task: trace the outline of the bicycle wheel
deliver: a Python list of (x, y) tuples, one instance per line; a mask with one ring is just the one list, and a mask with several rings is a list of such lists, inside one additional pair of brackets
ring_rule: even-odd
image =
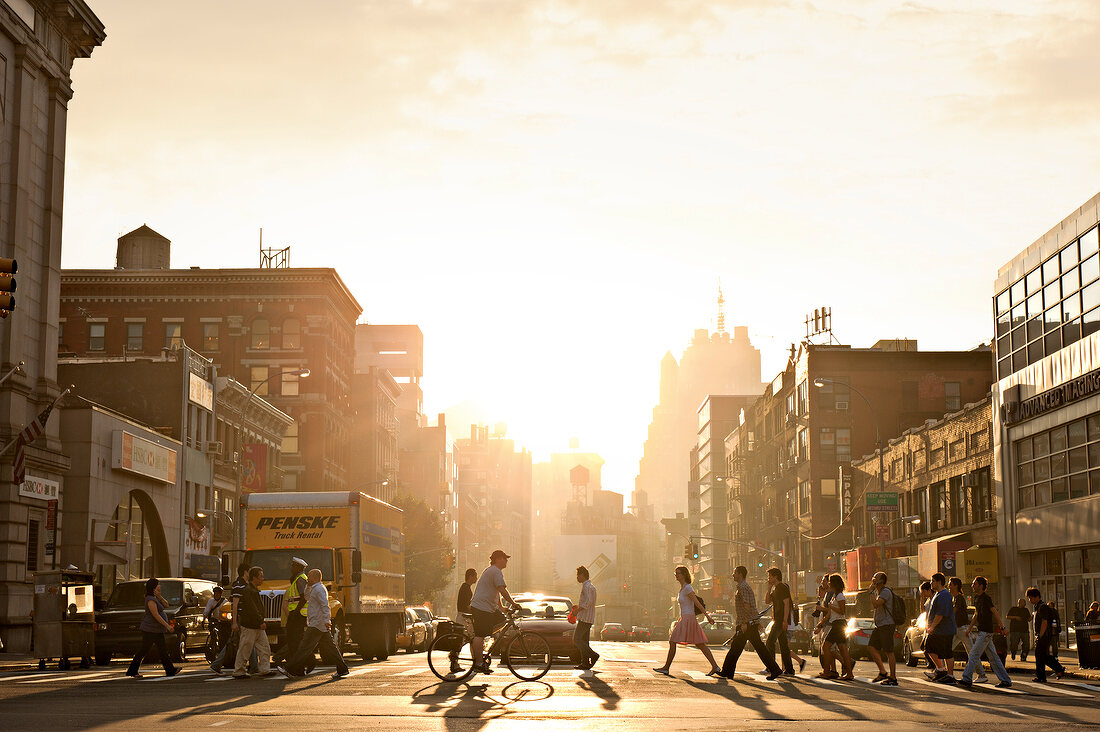
[(449, 633), (435, 639), (428, 650), (428, 664), (433, 673), (442, 681), (453, 682), (460, 682), (470, 677), (474, 672), (474, 663), (469, 641), (462, 633)]
[(514, 675), (521, 679), (529, 681), (537, 680), (546, 674), (551, 668), (553, 657), (548, 641), (542, 636), (533, 632), (521, 631), (512, 638), (505, 649), (504, 658), (505, 663)]

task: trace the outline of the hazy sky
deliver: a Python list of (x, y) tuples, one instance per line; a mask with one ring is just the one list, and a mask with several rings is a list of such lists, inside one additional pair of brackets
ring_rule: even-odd
[(714, 325), (717, 281), (725, 286), (729, 327), (745, 323), (764, 354), (764, 379), (774, 377), (808, 310), (830, 304), (838, 338), (857, 346), (885, 337), (916, 337), (925, 349), (964, 349), (989, 339), (991, 286), (997, 268), (1100, 190), (1100, 3), (1023, 1), (809, 2), (658, 0), (381, 0), (350, 2), (89, 0), (109, 33), (104, 46), (76, 64), (69, 119), (63, 266), (113, 267), (116, 236), (146, 223), (173, 241), (173, 267), (257, 266), (259, 228), (267, 245), (291, 245), (291, 265), (337, 267), (373, 322), (418, 322), (426, 337), (425, 395), (428, 414), (473, 399), (540, 458), (580, 437), (581, 447), (604, 455), (604, 486), (629, 494), (657, 390), (658, 360), (670, 348), (678, 357), (696, 328)]

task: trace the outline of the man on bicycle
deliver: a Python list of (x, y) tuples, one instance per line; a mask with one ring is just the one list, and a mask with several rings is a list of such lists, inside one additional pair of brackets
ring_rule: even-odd
[(492, 552), (490, 559), (491, 565), (483, 571), (474, 590), (470, 604), (470, 609), (473, 616), (474, 634), (470, 644), (476, 671), (482, 673), (492, 673), (487, 660), (483, 658), (484, 650), (484, 640), (505, 623), (505, 618), (502, 611), (506, 608), (501, 601), (502, 596), (511, 606), (515, 603), (507, 590), (503, 574), (510, 556), (499, 549)]

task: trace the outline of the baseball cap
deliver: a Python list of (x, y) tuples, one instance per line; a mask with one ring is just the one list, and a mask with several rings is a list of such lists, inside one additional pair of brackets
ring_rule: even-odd
[(510, 558), (510, 555), (506, 554), (503, 550), (498, 549), (493, 551), (490, 557), (490, 562), (495, 561), (498, 557), (502, 557), (506, 559)]

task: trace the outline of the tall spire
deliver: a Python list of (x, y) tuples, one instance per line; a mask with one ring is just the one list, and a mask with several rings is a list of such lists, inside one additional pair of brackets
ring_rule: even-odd
[(719, 278), (718, 295), (717, 302), (718, 306), (717, 329), (717, 333), (721, 334), (725, 332), (725, 323), (724, 304), (725, 302), (721, 285), (721, 281)]

